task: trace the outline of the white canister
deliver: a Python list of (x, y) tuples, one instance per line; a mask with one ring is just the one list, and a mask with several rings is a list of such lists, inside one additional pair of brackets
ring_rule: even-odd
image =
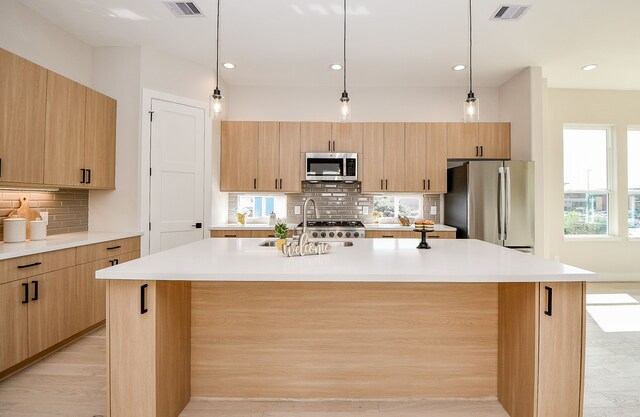
[(45, 221), (41, 220), (34, 220), (30, 222), (30, 240), (32, 241), (45, 240), (47, 234), (46, 225)]
[(14, 218), (5, 218), (3, 221), (3, 227), (4, 243), (15, 243), (22, 242), (26, 241), (26, 219), (24, 218), (12, 217)]

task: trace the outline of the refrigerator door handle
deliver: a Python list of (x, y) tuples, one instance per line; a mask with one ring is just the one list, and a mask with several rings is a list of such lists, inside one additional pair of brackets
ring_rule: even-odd
[(499, 167), (498, 170), (498, 235), (498, 240), (505, 240), (505, 215), (506, 207), (505, 184), (505, 167)]
[(511, 215), (511, 173), (509, 167), (505, 167), (506, 181), (505, 180), (506, 200), (506, 205), (504, 227), (504, 240), (507, 241), (508, 237)]

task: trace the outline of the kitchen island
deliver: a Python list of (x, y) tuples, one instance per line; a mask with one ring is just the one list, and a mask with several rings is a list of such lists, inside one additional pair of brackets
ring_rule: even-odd
[(511, 417), (581, 416), (584, 360), (584, 312), (585, 282), (597, 278), (593, 273), (475, 240), (431, 240), (432, 250), (416, 250), (417, 239), (364, 239), (355, 241), (353, 247), (335, 246), (331, 254), (286, 259), (273, 248), (259, 246), (263, 239), (208, 239), (96, 272), (99, 279), (108, 279), (107, 314), (109, 408), (111, 417), (178, 416), (191, 397), (397, 399), (416, 398), (496, 398)]

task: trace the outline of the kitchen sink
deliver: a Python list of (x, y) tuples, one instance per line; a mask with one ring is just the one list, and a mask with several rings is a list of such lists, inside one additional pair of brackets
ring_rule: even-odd
[[(342, 247), (351, 247), (353, 246), (353, 242), (347, 241), (322, 241), (323, 243), (327, 243), (331, 245), (331, 246)], [(277, 242), (272, 240), (268, 240), (270, 241), (265, 241), (259, 244), (259, 246), (264, 247), (275, 247), (277, 244)]]

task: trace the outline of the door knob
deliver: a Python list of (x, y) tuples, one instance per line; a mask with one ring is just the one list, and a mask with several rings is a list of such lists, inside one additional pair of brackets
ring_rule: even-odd
[(197, 223), (192, 225), (192, 227), (194, 227), (198, 229), (202, 228), (202, 223), (198, 222)]

